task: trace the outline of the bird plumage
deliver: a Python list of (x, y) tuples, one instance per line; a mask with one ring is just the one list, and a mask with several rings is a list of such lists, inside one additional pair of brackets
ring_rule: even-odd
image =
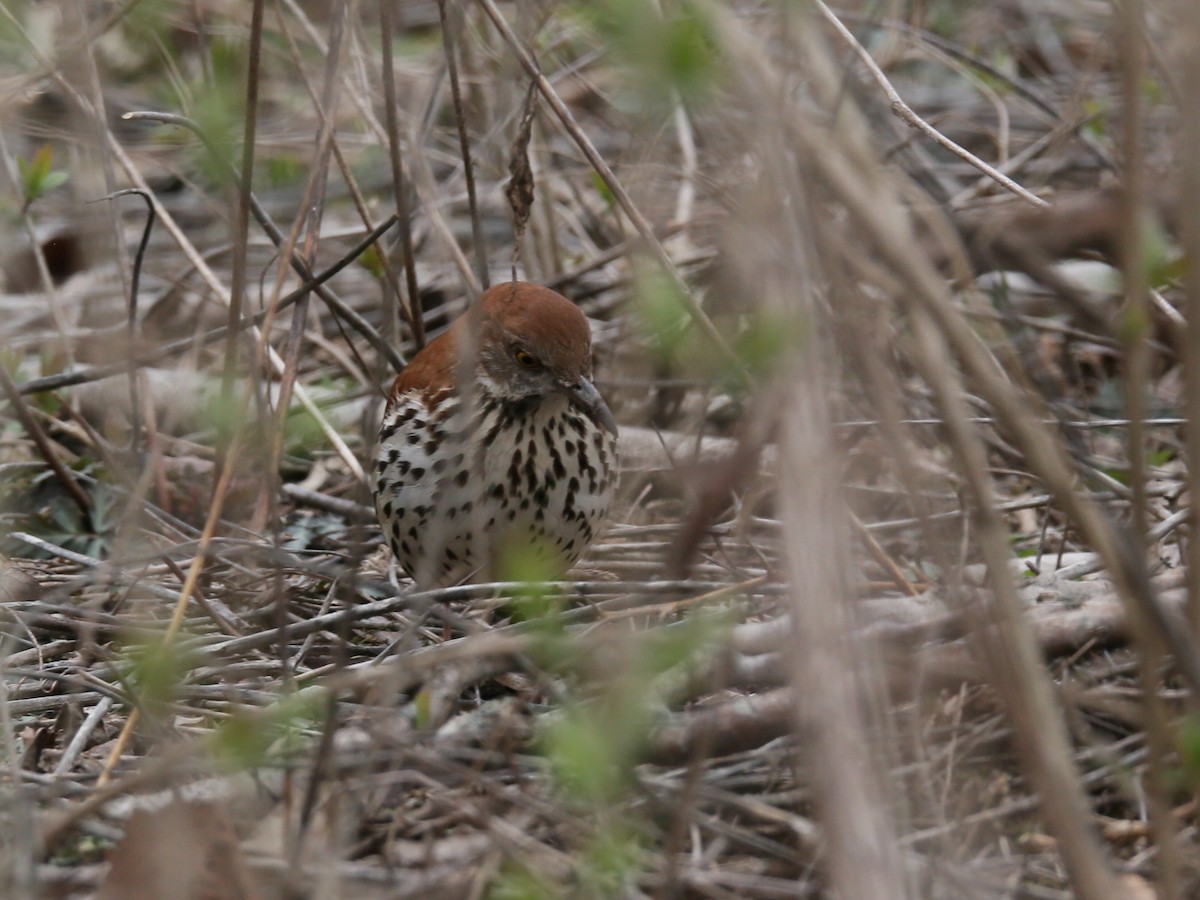
[(494, 571), (497, 555), (509, 551), (543, 558), (547, 573), (571, 566), (591, 543), (611, 504), (617, 480), (616, 425), (606, 404), (592, 385), (590, 328), (582, 311), (563, 296), (538, 285), (514, 282), (491, 287), (474, 307), (412, 358), (393, 383), (372, 471), (376, 509), (386, 537), (401, 567), (421, 586), (446, 585)]

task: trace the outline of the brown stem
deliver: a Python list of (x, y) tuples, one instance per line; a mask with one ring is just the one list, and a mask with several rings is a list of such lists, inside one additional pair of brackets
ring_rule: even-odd
[(414, 250), (408, 200), (408, 192), (402, 158), (393, 61), (391, 4), (384, 3), (379, 6), (380, 16), (386, 125), (396, 211), (400, 224), (400, 235), (404, 261), (409, 308), (409, 320), (416, 349), (421, 349), (426, 341), (415, 264)]
[(5, 367), (0, 364), (0, 387), (25, 431), (34, 442), (40, 454), (79, 508), (86, 522), (90, 524), (91, 501), (89, 497), (55, 453), (48, 438), (26, 403)]

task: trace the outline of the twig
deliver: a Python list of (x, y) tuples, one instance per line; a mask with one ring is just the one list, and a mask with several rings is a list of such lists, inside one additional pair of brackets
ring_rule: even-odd
[[(384, 3), (380, 8), (382, 59), (387, 140), (392, 171), (392, 185), (397, 217), (400, 223), (400, 233), (408, 294), (409, 310), (407, 316), (416, 348), (421, 349), (425, 343), (424, 324), (417, 281), (409, 204), (409, 195), (402, 157), (393, 61), (392, 7)], [(397, 303), (402, 299), (397, 295)]]
[(880, 197), (842, 155), (828, 152), (824, 139), (795, 127), (795, 138), (811, 153), (828, 183), (851, 212), (852, 218), (878, 248), (884, 261), (904, 287), (902, 295), (911, 305), (928, 309), (958, 360), (1034, 470), (1103, 559), (1119, 586), (1119, 594), (1129, 603), (1131, 620), (1146, 615), (1171, 649), (1176, 665), (1193, 690), (1190, 701), (1200, 707), (1200, 660), (1190, 635), (1175, 626), (1157, 601), (1142, 558), (1130, 552), (1115, 526), (1087, 496), (1075, 489), (1076, 480), (1066, 450), (1054, 434), (1031, 411), (1028, 396), (1016, 389), (951, 300), (943, 280), (924, 256), (913, 253), (901, 219), (880, 215)]
[[(329, 307), (337, 317), (345, 321), (361, 335), (397, 370), (404, 367), (404, 361), (387, 341), (383, 340), (378, 333), (364, 318), (338, 298), (336, 294), (322, 286), (327, 278), (316, 279), (311, 271), (298, 254), (293, 253), (290, 258), (292, 268), (303, 280), (316, 283), (315, 292)], [(227, 168), (233, 179), (238, 177), (231, 163), (222, 158), (208, 136), (189, 118), (175, 114), (144, 111), (134, 111), (123, 115), (123, 119), (155, 121), (186, 128), (198, 136), (217, 163)], [(285, 237), (253, 193), (250, 197), (251, 211), (259, 224), (275, 246), (281, 249), (286, 245)], [(396, 214), (386, 220), (387, 227), (373, 229), (381, 233), (400, 220)], [(347, 265), (373, 241), (365, 245), (345, 261)], [(345, 266), (337, 266), (338, 271)]]
[[(1129, 482), (1132, 489), (1130, 552), (1146, 558), (1148, 520), (1146, 431), (1141, 421), (1146, 417), (1151, 360), (1149, 333), (1151, 328), (1148, 275), (1145, 263), (1144, 223), (1147, 210), (1147, 198), (1143, 146), (1145, 120), (1142, 101), (1146, 75), (1145, 52), (1147, 39), (1144, 7), (1140, 0), (1123, 0), (1114, 21), (1119, 54), (1122, 104), (1121, 147), (1123, 160), (1119, 242), (1125, 296), (1122, 313), (1128, 340), (1123, 362), (1125, 411), (1132, 424), (1126, 435)], [(1168, 721), (1168, 712), (1160, 696), (1165, 646), (1143, 613), (1132, 629), (1139, 653), (1138, 681), (1142, 690), (1149, 761), (1145, 780), (1149, 822), (1158, 854), (1156, 891), (1161, 900), (1178, 900), (1181, 896), (1181, 859), (1176, 826), (1164, 773), (1175, 751), (1177, 739)]]
[(85, 522), (91, 523), (91, 501), (87, 494), (77, 482), (52, 448), (48, 438), (28, 406), (5, 366), (0, 363), (0, 387), (22, 426), (34, 443), (39, 453), (80, 510)]
[[(185, 581), (180, 591), (173, 613), (161, 642), (164, 647), (173, 642), (183, 623), (188, 602), (197, 583), (221, 514), (235, 468), (233, 461), (237, 456), (238, 428), (231, 442), (228, 457), (213, 492), (209, 513)], [(108, 781), (139, 721), (141, 706), (133, 706), (98, 778), (98, 785), (102, 786)], [(241, 414), (235, 421), (241, 424), (246, 418)], [(248, 397), (242, 403), (243, 408), (248, 401)]]
[(887, 77), (862, 45), (822, 0), (816, 0), (817, 8), (842, 39), (859, 58), (885, 93), (894, 112), (909, 125), (916, 128), (941, 146), (979, 170), (1005, 188), (1035, 206), (1048, 207), (1048, 203), (1035, 195), (995, 168), (973, 154), (932, 127), (911, 109), (891, 84)]
[[(134, 353), (140, 336), (140, 329), (138, 321), (138, 295), (143, 264), (156, 216), (153, 202), (147, 192), (135, 188), (119, 190), (111, 193), (102, 199), (109, 200), (128, 195), (138, 195), (147, 205), (147, 217), (133, 261), (127, 309), (126, 337), (130, 356)], [(138, 377), (136, 371), (130, 370), (129, 389), (131, 409), (130, 453), (136, 456), (139, 447), (141, 426), (141, 406), (138, 387)]]
[(54, 775), (62, 776), (71, 770), (94, 732), (115, 701), (110, 696), (101, 697), (72, 737), (54, 770)]
[(247, 278), (248, 234), (254, 156), (256, 147), (257, 113), (264, 5), (264, 0), (253, 0), (250, 26), (241, 168), (237, 182), (237, 204), (234, 223), (232, 276), (228, 299), (228, 327), (222, 385), (222, 396), (226, 405), (230, 405), (237, 362), (236, 356), (238, 325), (241, 319)]
[(470, 150), (465, 113), (462, 100), (452, 28), (447, 16), (446, 0), (437, 0), (442, 29), (444, 56), (448, 70), (453, 105), (459, 140), (461, 158), (463, 163), (477, 272), (481, 287), (486, 290), (490, 283), (486, 248), (477, 200), (474, 170)]
[(610, 191), (645, 243), (649, 247), (673, 285), (689, 315), (707, 339), (744, 380), (751, 380), (744, 364), (709, 318), (678, 274), (673, 263), (654, 233), (654, 229), (641, 213), (627, 192), (542, 72), (536, 59), (514, 32), (492, 0), (476, 0), (545, 98), (567, 133), (571, 137)]
[(882, 566), (894, 584), (908, 596), (918, 596), (921, 592), (908, 579), (898, 565), (877, 541), (868, 528), (855, 514), (849, 513), (849, 519), (851, 526), (867, 548), (872, 557)]
[[(332, 155), (339, 97), (338, 88), (347, 13), (346, 0), (340, 0), (331, 9), (330, 20), (329, 51), (325, 57), (324, 80), (321, 96), (313, 99), (320, 124), (312, 162), (299, 209), (282, 251), (285, 260), (298, 256), (309, 270), (316, 260), (326, 196), (330, 159)], [(281, 460), (292, 391), (297, 379), (310, 297), (306, 294), (294, 307), (284, 355), (284, 366), (278, 382), (274, 427), (270, 437), (270, 448), (264, 466), (267, 488), (260, 494), (254, 527), (269, 524), (273, 542), (278, 545), (282, 521), (278, 509)], [(266, 308), (267, 316), (254, 362), (254, 369), (259, 371), (285, 281), (286, 270), (279, 266)], [(295, 246), (303, 234), (303, 249), (298, 255)], [(276, 596), (281, 598), (284, 592), (279, 588)]]
[[(138, 355), (134, 359), (104, 366), (92, 367), (27, 381), (18, 386), (19, 394), (26, 395), (40, 393), (91, 382), (127, 372), (131, 369), (176, 356), (183, 351), (200, 347), (219, 340), (227, 334), (228, 326), (220, 326), (197, 337), (187, 337), (161, 346), (154, 350)], [(328, 268), (306, 280), (303, 284), (280, 300), (275, 308), (280, 311), (292, 305), (308, 292), (316, 289), (352, 263), (396, 223), (397, 217), (392, 215), (378, 226), (348, 253)], [(250, 317), (244, 317), (237, 326), (240, 331), (261, 326), (268, 314), (264, 311)]]
[(409, 142), (411, 149), (410, 172), (419, 198), (424, 205), (424, 212), (432, 229), (440, 238), (451, 258), (467, 291), (468, 296), (473, 300), (481, 293), (482, 288), (450, 225), (440, 209), (438, 183), (432, 171), (424, 148), (418, 144), (415, 133), (409, 128)]
[(1008, 550), (1002, 521), (995, 507), (982, 440), (963, 423), (966, 407), (941, 336), (935, 332), (931, 318), (922, 310), (917, 317), (918, 351), (915, 356), (947, 417), (947, 433), (965, 474), (972, 499), (993, 598), (988, 619), (996, 628), (995, 634), (981, 628), (979, 634), (1014, 727), (1014, 735), (1028, 771), (1042, 799), (1041, 809), (1059, 841), (1075, 888), (1091, 900), (1120, 896), (1103, 852), (1094, 834), (1085, 827), (1088, 806), (1070, 758), (1069, 742), (1060, 709), (1055, 700), (1007, 566)]
[[(1187, 321), (1182, 356), (1185, 377), (1186, 447), (1189, 464), (1185, 475), (1190, 497), (1200, 497), (1200, 265), (1191, 264), (1186, 267), (1185, 276)], [(1200, 260), (1200, 193), (1200, 105), (1190, 101), (1179, 104), (1180, 128), (1179, 159), (1181, 179), (1180, 209), (1190, 211), (1181, 217), (1180, 226), (1185, 259)], [(1195, 98), (1200, 90), (1200, 4), (1180, 3), (1173, 13), (1181, 19), (1177, 44), (1181, 91), (1184, 97)], [(1193, 539), (1187, 542), (1186, 557), (1188, 576), (1188, 617), (1193, 636), (1200, 644), (1200, 539), (1196, 539), (1197, 519), (1193, 509)]]

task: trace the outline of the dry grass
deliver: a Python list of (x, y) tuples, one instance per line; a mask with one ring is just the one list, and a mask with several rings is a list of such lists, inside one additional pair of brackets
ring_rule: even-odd
[[(1200, 309), (1195, 308), (1196, 121), (1200, 24), (1189, 3), (1090, 5), (891, 3), (883, 10), (744, 3), (440, 4), (271, 4), (144, 2), (131, 5), (0, 4), (0, 201), (5, 293), (1, 294), (0, 652), (0, 878), (9, 897), (695, 896), (700, 897), (1193, 897), (1200, 886), (1196, 833), (1198, 640), (1185, 447), (1200, 448), (1184, 411), (1200, 410)], [(388, 375), (489, 282), (506, 279), (513, 267), (577, 300), (594, 320), (599, 382), (623, 426), (622, 498), (606, 533), (564, 582), (508, 582), (417, 593), (388, 566), (361, 483)], [(538, 102), (527, 149), (536, 193), (518, 242), (504, 189), (531, 82)], [(137, 252), (149, 204), (157, 216), (143, 257)]]

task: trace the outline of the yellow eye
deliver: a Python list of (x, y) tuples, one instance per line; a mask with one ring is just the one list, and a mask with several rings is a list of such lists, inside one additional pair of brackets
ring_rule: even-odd
[(528, 368), (535, 368), (539, 366), (539, 362), (533, 355), (522, 349), (517, 349), (514, 354), (517, 362), (523, 367)]

